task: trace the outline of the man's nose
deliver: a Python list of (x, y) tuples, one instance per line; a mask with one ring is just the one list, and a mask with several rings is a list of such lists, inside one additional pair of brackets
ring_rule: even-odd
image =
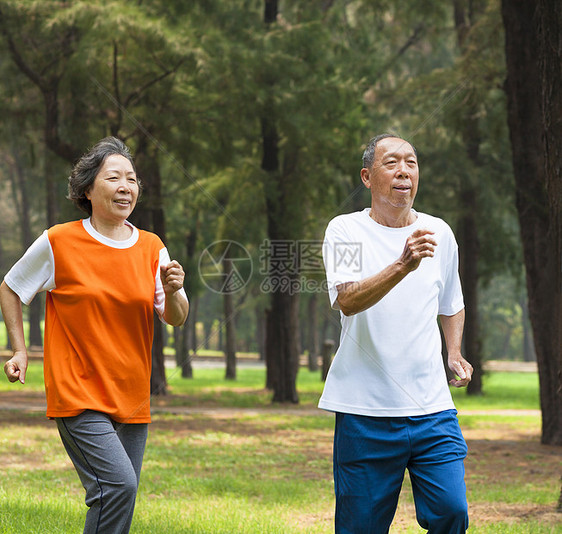
[(397, 176), (402, 177), (408, 177), (409, 175), (409, 171), (407, 165), (405, 161), (402, 160), (398, 162), (397, 167)]

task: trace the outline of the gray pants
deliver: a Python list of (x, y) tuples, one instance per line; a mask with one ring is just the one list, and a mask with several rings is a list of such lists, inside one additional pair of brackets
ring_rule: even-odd
[(128, 534), (132, 520), (148, 429), (148, 424), (120, 424), (113, 421), (108, 415), (94, 411), (88, 410), (74, 417), (55, 418), (64, 447), (75, 467), (86, 492), (86, 504), (89, 508), (86, 517), (84, 534)]

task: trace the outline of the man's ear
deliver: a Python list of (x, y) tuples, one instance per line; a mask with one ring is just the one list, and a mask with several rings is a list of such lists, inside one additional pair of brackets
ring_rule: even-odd
[(367, 189), (371, 189), (370, 173), (369, 169), (365, 168), (362, 168), (360, 173), (361, 179), (364, 185)]

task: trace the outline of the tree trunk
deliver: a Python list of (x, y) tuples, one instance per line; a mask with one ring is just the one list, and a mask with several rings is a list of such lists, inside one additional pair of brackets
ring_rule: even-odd
[(332, 360), (332, 356), (334, 349), (334, 341), (330, 339), (325, 339), (322, 346), (322, 381), (325, 382), (331, 365)]
[[(174, 327), (174, 346), (176, 367), (180, 368), (182, 378), (193, 378), (193, 372), (191, 364), (191, 359), (189, 351), (189, 325), (187, 321), (181, 326)], [(190, 314), (191, 312), (191, 306), (190, 308)]]
[[(292, 285), (296, 280), (295, 272), (283, 273), (287, 284), (271, 284), (270, 305), (266, 320), (266, 362), (267, 372), (266, 385), (273, 390), (273, 402), (285, 402), (298, 403), (296, 384), (299, 362), (298, 323), (298, 293), (292, 291)], [(279, 135), (274, 114), (274, 100), (272, 96), (262, 112), (261, 123), (262, 145), (263, 150), (261, 168), (267, 173), (266, 196), (267, 218), (267, 231), (270, 242), (281, 241), (294, 242), (296, 217), (289, 208), (294, 192), (290, 179), (294, 170), (295, 157), (291, 157), (286, 149), (283, 171), (280, 165)], [(278, 9), (278, 0), (264, 0), (264, 22), (268, 27), (277, 21)], [(273, 92), (275, 84), (274, 80), (269, 80), (270, 88)], [(276, 277), (279, 273), (272, 271), (270, 266), (270, 276)]]
[(463, 215), (460, 222), (459, 242), (460, 248), (460, 272), (463, 288), (465, 308), (464, 350), (466, 359), (470, 362), (474, 369), (471, 382), (467, 386), (467, 394), (480, 394), (482, 390), (482, 376), (481, 347), (479, 331), (478, 300), (478, 270), (479, 242), (477, 232), (476, 211), (476, 191), (471, 187), (461, 193)]
[(56, 176), (54, 168), (54, 160), (56, 156), (47, 148), (45, 148), (44, 155), (44, 171), (46, 194), (47, 227), (49, 228), (53, 226), (58, 222), (59, 214), (56, 186)]
[[(460, 264), (459, 268), (462, 281), (465, 305), (464, 350), (466, 359), (473, 365), (473, 373), (471, 382), (467, 385), (467, 393), (473, 395), (482, 393), (482, 364), (480, 330), (478, 307), (479, 276), (478, 269), (480, 244), (478, 233), (478, 226), (480, 222), (478, 200), (478, 183), (472, 176), (460, 181), (461, 217), (459, 222), (460, 246)], [(469, 99), (464, 109), (461, 128), (461, 133), (467, 156), (474, 168), (478, 168), (481, 164), (479, 155), (481, 139), (479, 126), (476, 95), (469, 95)], [(467, 38), (469, 32), (474, 23), (475, 11), (469, 7), (467, 0), (454, 0), (454, 16), (457, 35), (457, 40), (461, 53), (465, 53), (468, 45)]]
[[(223, 295), (223, 305), (225, 328), (225, 356), (226, 364), (225, 379), (236, 380), (236, 340), (235, 317), (234, 297), (232, 293), (227, 291)], [(223, 260), (223, 272), (227, 281), (232, 275), (232, 260), (225, 258)]]
[[(550, 247), (550, 270), (543, 274), (542, 285), (551, 273), (553, 277), (545, 284), (550, 288), (544, 290), (552, 307), (546, 309), (550, 322), (548, 331), (544, 337), (545, 351), (554, 371), (545, 392), (545, 403), (549, 406), (548, 427), (542, 438), (562, 446), (562, 170), (561, 166), (562, 156), (562, 4), (548, 0), (540, 0), (538, 9), (540, 24), (541, 51), (540, 58), (542, 94), (543, 150), (545, 154), (546, 188), (548, 200), (548, 225), (547, 236)], [(541, 309), (541, 320), (545, 321), (545, 310)], [(543, 430), (545, 416), (543, 412)]]
[(264, 23), (269, 24), (276, 22), (278, 13), (278, 0), (265, 0), (264, 7)]
[(152, 368), (150, 384), (151, 384), (151, 395), (157, 396), (160, 395), (167, 395), (167, 384), (165, 370), (165, 366), (163, 354), (158, 352), (163, 346), (163, 325), (156, 313), (153, 317), (154, 331), (154, 339), (152, 349)]
[(190, 310), (190, 316), (188, 317), (189, 333), (189, 340), (188, 347), (192, 352), (192, 356), (197, 356), (197, 352), (199, 348), (199, 342), (197, 338), (197, 322), (199, 301), (199, 297), (197, 296), (191, 299)]
[[(182, 331), (182, 341), (181, 352), (183, 356), (180, 367), (181, 367), (181, 374), (182, 378), (189, 379), (193, 378), (192, 354), (190, 352), (190, 345), (192, 334), (194, 330), (189, 322), (187, 322), (181, 327)], [(190, 312), (192, 311), (190, 306)], [(192, 353), (195, 355), (195, 352)]]
[[(142, 201), (138, 203), (130, 220), (141, 229), (150, 230), (157, 234), (165, 244), (166, 234), (161, 192), (161, 179), (158, 161), (158, 153), (153, 146), (148, 144), (147, 136), (141, 135), (139, 139), (135, 161), (138, 174), (142, 179), (143, 185)], [(156, 395), (167, 395), (167, 384), (164, 369), (164, 350), (163, 337), (161, 329), (155, 328), (153, 344), (153, 364), (151, 382), (151, 394)]]
[(43, 314), (43, 299), (41, 294), (39, 294), (34, 297), (28, 308), (29, 328), (29, 347), (43, 348), (43, 343), (41, 327), (41, 321)]
[(183, 327), (173, 326), (174, 338), (174, 352), (176, 367), (181, 367), (181, 363), (183, 358), (182, 349), (184, 333), (183, 332)]
[(270, 382), (269, 386), (273, 391), (273, 402), (287, 403), (299, 403), (296, 384), (299, 362), (297, 335), (298, 329), (298, 296), (278, 291), (271, 294), (271, 308), (267, 316), (266, 345), (266, 361)]
[[(270, 263), (270, 277), (271, 283), (270, 306), (266, 320), (266, 345), (267, 387), (274, 390), (273, 401), (299, 403), (296, 388), (296, 379), (299, 363), (298, 322), (298, 293), (291, 291), (297, 275), (293, 272), (281, 274), (285, 283), (280, 283), (279, 273), (275, 269), (274, 265)], [(268, 172), (268, 193), (266, 197), (268, 236), (272, 245), (270, 257), (275, 257), (273, 243), (281, 241), (292, 242), (290, 216), (286, 204), (287, 200), (288, 176), (282, 174), (279, 167), (278, 142), (277, 130), (268, 118), (262, 118), (263, 153), (262, 168)]]
[(561, 32), (562, 28), (562, 4), (546, 0), (521, 0), (517, 2), (502, 0), (502, 13), (505, 29), (505, 41), (507, 76), (505, 85), (516, 192), (516, 199), (526, 270), (530, 320), (532, 325), (539, 375), (542, 416), (542, 443), (562, 446), (562, 293), (561, 224), (562, 188), (560, 164), (562, 156), (562, 70)]
[[(34, 237), (32, 233), (30, 215), (30, 208), (27, 182), (23, 164), (17, 147), (13, 146), (11, 151), (14, 159), (14, 171), (12, 174), (12, 184), (14, 192), (14, 200), (17, 207), (21, 231), (22, 246), (23, 250), (27, 250), (34, 241)], [(29, 331), (29, 346), (41, 348), (43, 346), (42, 335), (40, 324), (42, 316), (43, 305), (41, 295), (36, 295), (28, 307)]]
[(176, 364), (181, 370), (181, 374), (182, 378), (190, 379), (193, 378), (192, 356), (191, 351), (193, 347), (193, 355), (196, 355), (196, 343), (192, 338), (195, 332), (194, 325), (197, 319), (198, 298), (192, 298), (190, 301), (189, 315), (187, 320), (182, 327), (175, 327), (174, 331), (178, 333), (178, 338), (176, 346)]
[(319, 339), (317, 320), (317, 294), (315, 293), (310, 296), (308, 303), (308, 365), (309, 370), (314, 372), (318, 370)]
[(198, 298), (195, 297), (194, 286), (194, 278), (196, 270), (194, 259), (199, 231), (199, 217), (197, 211), (194, 217), (186, 213), (186, 218), (196, 223), (186, 234), (185, 247), (186, 256), (183, 264), (186, 272), (185, 287), (190, 303), (189, 315), (185, 324), (181, 327), (176, 327), (175, 330), (178, 334), (179, 338), (176, 344), (176, 365), (181, 368), (182, 378), (193, 378), (192, 359), (190, 349), (195, 356), (197, 351), (196, 328)]
[(532, 334), (532, 329), (530, 323), (527, 298), (526, 292), (522, 292), (520, 300), (520, 305), (522, 312), (522, 316), (521, 320), (523, 333), (523, 360), (527, 362), (536, 362), (536, 356), (534, 348), (534, 344)]
[(60, 78), (54, 77), (45, 85), (40, 86), (43, 94), (45, 105), (45, 126), (44, 131), (46, 146), (55, 154), (73, 165), (81, 156), (81, 150), (73, 145), (62, 140), (59, 134), (59, 109), (58, 92)]
[(266, 315), (264, 311), (260, 308), (256, 308), (255, 312), (256, 314), (256, 328), (257, 348), (260, 362), (265, 360), (265, 343), (266, 335), (265, 331), (266, 323)]
[[(174, 334), (176, 337), (175, 342), (176, 362), (176, 366), (180, 368), (182, 378), (193, 378), (193, 371), (191, 363), (191, 357), (189, 352), (190, 330), (187, 320), (182, 326), (174, 327)], [(192, 310), (190, 305), (190, 316)]]
[(207, 320), (203, 320), (203, 330), (204, 332), (203, 347), (205, 350), (209, 350), (212, 348), (210, 342), (211, 335), (213, 334), (213, 325), (212, 321)]

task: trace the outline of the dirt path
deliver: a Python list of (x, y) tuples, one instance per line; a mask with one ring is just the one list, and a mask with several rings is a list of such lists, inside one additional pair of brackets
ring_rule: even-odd
[[(222, 414), (226, 416), (241, 413), (248, 415), (263, 413), (278, 413), (298, 415), (331, 415), (327, 412), (316, 408), (286, 407), (282, 406), (262, 408), (261, 407), (251, 408), (200, 406), (173, 406), (173, 396), (161, 397), (152, 400), (152, 413), (167, 413), (179, 415), (184, 414)], [(13, 391), (15, 392), (0, 392), (0, 411), (18, 411), (32, 413), (43, 413), (46, 409), (45, 394), (40, 392)], [(458, 415), (487, 415), (510, 416), (541, 416), (540, 410), (460, 410)]]

